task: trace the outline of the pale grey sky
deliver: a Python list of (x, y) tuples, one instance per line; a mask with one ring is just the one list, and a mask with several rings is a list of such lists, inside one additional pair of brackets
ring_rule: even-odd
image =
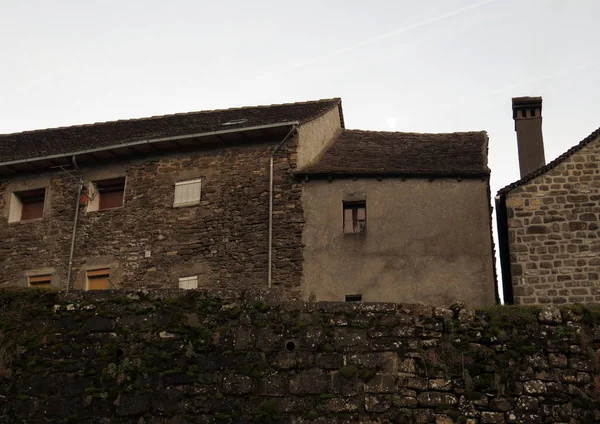
[(512, 96), (543, 95), (544, 134), (547, 160), (551, 160), (600, 126), (600, 38), (597, 27), (600, 5), (599, 0), (371, 0), (239, 1), (155, 0), (0, 0), (0, 49), (3, 59), (0, 68), (0, 133), (198, 110), (342, 97), (347, 128), (428, 132), (486, 130), (489, 134), (493, 192), (519, 178), (511, 104)]

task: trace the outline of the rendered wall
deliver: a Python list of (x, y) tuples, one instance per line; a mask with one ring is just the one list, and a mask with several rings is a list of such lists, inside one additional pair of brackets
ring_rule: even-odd
[(506, 202), (508, 225), (508, 237), (514, 300), (514, 304), (531, 304), (600, 303), (600, 241), (599, 237), (600, 201), (600, 141), (596, 140), (585, 147), (545, 174), (507, 193)]
[(591, 423), (600, 421), (599, 310), (578, 309), (495, 307), (477, 311), (456, 306), (450, 309), (418, 305), (281, 302), (276, 293), (246, 293), (239, 298), (224, 292), (97, 292), (62, 294), (0, 290), (0, 423), (274, 423), (553, 423)]
[[(304, 274), (302, 282), (302, 294), (304, 299), (314, 298), (318, 301), (344, 301), (346, 294), (362, 294), (363, 301), (424, 302), (439, 305), (448, 305), (456, 301), (462, 301), (473, 307), (495, 303), (494, 270), (491, 235), (491, 212), (489, 208), (487, 181), (477, 180), (440, 180), (387, 178), (382, 180), (362, 179), (312, 180), (304, 184), (302, 198), (305, 213), (304, 242)], [(342, 201), (366, 201), (367, 219), (367, 234), (343, 234)]]

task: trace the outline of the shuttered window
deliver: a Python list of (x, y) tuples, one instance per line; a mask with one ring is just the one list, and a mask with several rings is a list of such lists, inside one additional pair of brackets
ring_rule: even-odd
[(188, 276), (190, 277), (185, 277), (179, 278), (179, 288), (184, 289), (194, 289), (198, 288), (198, 280), (197, 276)]
[(343, 202), (343, 227), (344, 233), (354, 234), (355, 233), (365, 233), (367, 225), (366, 218), (366, 201), (362, 201), (358, 202)]
[(98, 210), (102, 210), (122, 207), (123, 203), (125, 184), (125, 177), (97, 181), (95, 184), (99, 197), (99, 203)]
[(93, 270), (87, 271), (87, 290), (107, 290), (111, 288), (111, 285), (109, 280), (110, 276), (110, 269), (100, 269), (98, 270)]
[(196, 205), (200, 202), (201, 192), (201, 179), (193, 180), (175, 183), (174, 201), (173, 206), (178, 207)]
[(18, 192), (14, 192), (11, 201), (9, 217), (9, 222), (33, 220), (34, 219), (39, 219), (43, 217), (46, 189), (44, 188)]
[(51, 275), (41, 275), (37, 276), (32, 276), (28, 277), (29, 287), (36, 288), (51, 288)]

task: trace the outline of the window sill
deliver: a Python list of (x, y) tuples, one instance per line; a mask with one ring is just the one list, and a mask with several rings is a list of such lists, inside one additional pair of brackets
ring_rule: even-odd
[(200, 203), (200, 201), (195, 201), (197, 202), (189, 202), (177, 204), (173, 204), (172, 208), (181, 208), (185, 207), (198, 206)]
[(346, 238), (346, 237), (351, 238), (361, 238), (366, 237), (367, 233), (366, 232), (363, 232), (359, 233), (343, 233), (343, 237)]
[(24, 224), (41, 221), (43, 220), (43, 216), (42, 218), (36, 218), (32, 219), (15, 221), (9, 222), (9, 225), (17, 225)]
[(91, 210), (86, 210), (85, 213), (92, 213), (108, 211), (121, 209), (125, 208), (123, 206), (120, 206), (116, 207), (110, 208)]

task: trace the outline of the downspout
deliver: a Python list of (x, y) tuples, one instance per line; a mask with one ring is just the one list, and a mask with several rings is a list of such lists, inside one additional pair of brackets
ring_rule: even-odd
[(273, 178), (274, 156), (289, 138), (296, 130), (296, 125), (294, 124), (288, 133), (278, 145), (273, 150), (270, 156), (270, 164), (269, 187), (269, 202), (268, 225), (268, 288), (272, 288), (272, 252), (273, 248), (272, 244), (273, 208)]
[[(74, 250), (75, 244), (75, 240), (77, 225), (80, 203), (81, 194), (83, 187), (83, 179), (80, 175), (78, 183), (78, 195), (77, 193), (75, 212), (73, 223), (71, 243), (70, 250), (68, 266), (67, 280), (66, 285), (66, 292), (68, 293), (69, 291), (72, 269)], [(72, 162), (75, 169), (79, 171), (75, 156), (72, 156)]]

